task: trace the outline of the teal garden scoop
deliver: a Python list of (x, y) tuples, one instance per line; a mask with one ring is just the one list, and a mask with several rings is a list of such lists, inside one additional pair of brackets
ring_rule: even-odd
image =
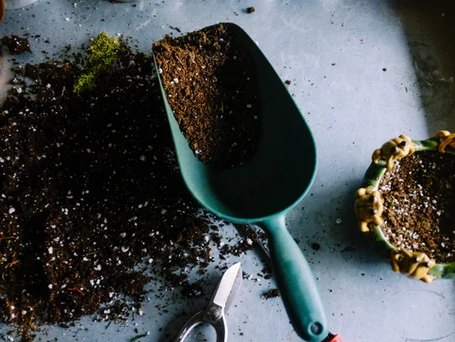
[(235, 30), (244, 47), (251, 53), (258, 80), (261, 114), (262, 135), (257, 152), (252, 160), (236, 168), (221, 170), (213, 169), (200, 162), (194, 155), (180, 129), (167, 100), (160, 79), (160, 85), (174, 141), (180, 169), (185, 182), (191, 193), (204, 208), (221, 218), (234, 223), (247, 224), (257, 224), (267, 232), (273, 270), (284, 304), (292, 324), (298, 335), (308, 341), (323, 341), (329, 334), (327, 328), (326, 317), (314, 277), (306, 260), (297, 244), (285, 227), (285, 217), (289, 210), (299, 202), (307, 192), (314, 179), (317, 163), (315, 143), (311, 133), (300, 112), (282, 81), (254, 41), (239, 26), (232, 24), (223, 24)]

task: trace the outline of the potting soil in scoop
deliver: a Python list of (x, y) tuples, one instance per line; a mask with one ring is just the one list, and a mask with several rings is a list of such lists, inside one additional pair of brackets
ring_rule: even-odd
[(169, 103), (182, 132), (194, 153), (200, 161), (215, 168), (228, 168), (238, 166), (252, 158), (256, 150), (260, 135), (259, 100), (257, 92), (256, 79), (250, 54), (244, 48), (236, 35), (229, 26), (219, 24), (176, 38), (168, 36), (153, 46), (163, 85)]

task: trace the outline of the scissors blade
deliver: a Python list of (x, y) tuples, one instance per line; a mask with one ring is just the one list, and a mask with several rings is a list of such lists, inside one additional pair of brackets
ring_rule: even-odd
[(214, 294), (211, 302), (227, 310), (232, 302), (240, 287), (242, 279), (241, 263), (239, 262), (232, 266), (225, 272), (220, 281)]

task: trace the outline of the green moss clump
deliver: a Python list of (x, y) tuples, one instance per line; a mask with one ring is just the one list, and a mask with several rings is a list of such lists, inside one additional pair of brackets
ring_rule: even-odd
[(105, 32), (101, 32), (97, 37), (93, 39), (93, 44), (88, 49), (89, 54), (90, 52), (87, 71), (78, 78), (75, 82), (73, 90), (76, 94), (80, 94), (81, 92), (95, 88), (96, 84), (96, 80), (101, 73), (107, 70), (117, 58), (117, 53), (120, 47), (120, 43), (118, 37), (111, 37)]

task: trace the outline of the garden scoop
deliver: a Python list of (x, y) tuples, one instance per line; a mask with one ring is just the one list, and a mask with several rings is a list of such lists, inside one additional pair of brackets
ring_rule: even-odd
[(244, 46), (251, 54), (258, 81), (260, 104), (260, 118), (262, 134), (257, 151), (252, 160), (232, 169), (214, 169), (200, 162), (193, 153), (181, 131), (167, 100), (160, 79), (160, 85), (182, 175), (185, 182), (191, 193), (202, 206), (217, 216), (230, 222), (244, 224), (257, 224), (267, 232), (273, 270), (283, 301), (291, 322), (298, 335), (307, 341), (327, 341), (329, 334), (324, 310), (314, 277), (306, 260), (297, 244), (285, 227), (285, 219), (287, 212), (304, 197), (313, 181), (317, 165), (315, 143), (309, 128), (285, 86), (271, 65), (253, 40), (237, 25), (224, 23), (233, 29)]

